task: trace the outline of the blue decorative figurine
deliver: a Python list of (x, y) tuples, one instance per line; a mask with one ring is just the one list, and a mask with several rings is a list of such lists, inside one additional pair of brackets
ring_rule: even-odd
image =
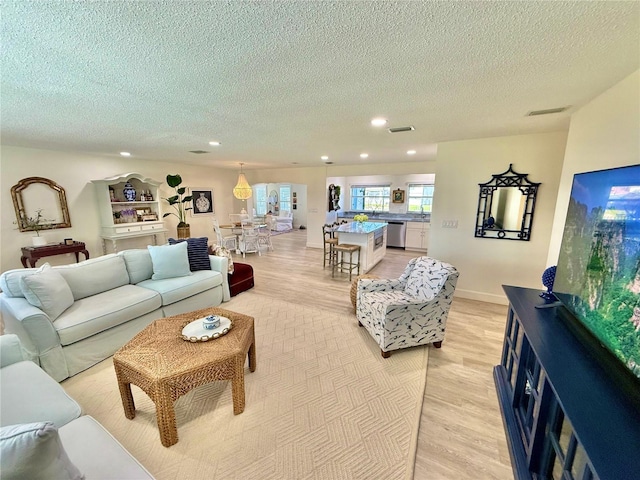
[(552, 291), (556, 273), (556, 266), (551, 266), (544, 271), (542, 277), (542, 281), (543, 285), (547, 288), (547, 292), (543, 292), (539, 295), (547, 301), (556, 301), (556, 298)]

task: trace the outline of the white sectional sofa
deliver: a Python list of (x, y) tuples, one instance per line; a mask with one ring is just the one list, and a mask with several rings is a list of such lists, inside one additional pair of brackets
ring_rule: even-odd
[(0, 459), (0, 479), (50, 479), (67, 478), (93, 480), (98, 479), (141, 480), (154, 478), (108, 431), (93, 418), (82, 414), (81, 408), (75, 400), (67, 395), (63, 388), (33, 362), (25, 359), (19, 340), (16, 335), (7, 334), (0, 337)]
[[(19, 336), (29, 358), (35, 361), (56, 381), (61, 381), (82, 371), (110, 356), (152, 321), (159, 318), (217, 305), (230, 299), (227, 257), (207, 256), (211, 270), (190, 271), (188, 261), (185, 272), (184, 262), (166, 261), (161, 265), (154, 256), (152, 248), (179, 250), (186, 258), (187, 244), (183, 244), (127, 250), (70, 265), (50, 267), (46, 264), (37, 269), (20, 269), (7, 271), (0, 275), (0, 305), (6, 333), (13, 333)], [(164, 274), (160, 275), (159, 269), (164, 269)]]

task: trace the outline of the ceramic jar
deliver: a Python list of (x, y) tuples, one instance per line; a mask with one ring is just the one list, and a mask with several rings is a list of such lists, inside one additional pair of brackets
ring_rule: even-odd
[(125, 196), (126, 201), (130, 202), (134, 202), (136, 199), (136, 191), (134, 187), (128, 182), (127, 182), (123, 190), (124, 198)]

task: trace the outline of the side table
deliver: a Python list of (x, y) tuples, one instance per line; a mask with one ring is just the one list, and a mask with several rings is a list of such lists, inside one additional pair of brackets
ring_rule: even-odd
[(85, 259), (89, 259), (89, 253), (86, 249), (85, 243), (75, 241), (69, 245), (63, 243), (59, 244), (50, 244), (37, 247), (33, 246), (21, 248), (22, 255), (21, 258), (21, 262), (26, 269), (28, 261), (30, 268), (35, 268), (36, 263), (40, 258), (70, 253), (75, 253), (76, 263), (79, 261), (79, 253), (83, 253)]
[[(197, 387), (215, 381), (231, 381), (233, 408), (234, 415), (241, 414), (245, 409), (244, 359), (248, 357), (249, 371), (253, 372), (256, 368), (256, 349), (253, 317), (216, 307), (194, 311), (154, 321), (134, 337), (114, 354), (113, 361), (126, 419), (135, 418), (135, 405), (130, 384), (136, 385), (149, 396), (156, 406), (156, 418), (162, 445), (168, 447), (178, 442), (178, 435), (174, 403), (182, 396)], [(233, 326), (226, 335), (210, 341), (193, 343), (182, 339), (181, 331), (189, 322), (209, 315), (220, 315), (231, 319)]]

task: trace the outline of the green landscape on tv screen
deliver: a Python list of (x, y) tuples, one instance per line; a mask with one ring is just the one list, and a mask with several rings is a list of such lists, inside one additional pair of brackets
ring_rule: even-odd
[(640, 165), (579, 174), (574, 178), (554, 284), (553, 291), (562, 302), (604, 346), (620, 360), (636, 377), (640, 379)]

